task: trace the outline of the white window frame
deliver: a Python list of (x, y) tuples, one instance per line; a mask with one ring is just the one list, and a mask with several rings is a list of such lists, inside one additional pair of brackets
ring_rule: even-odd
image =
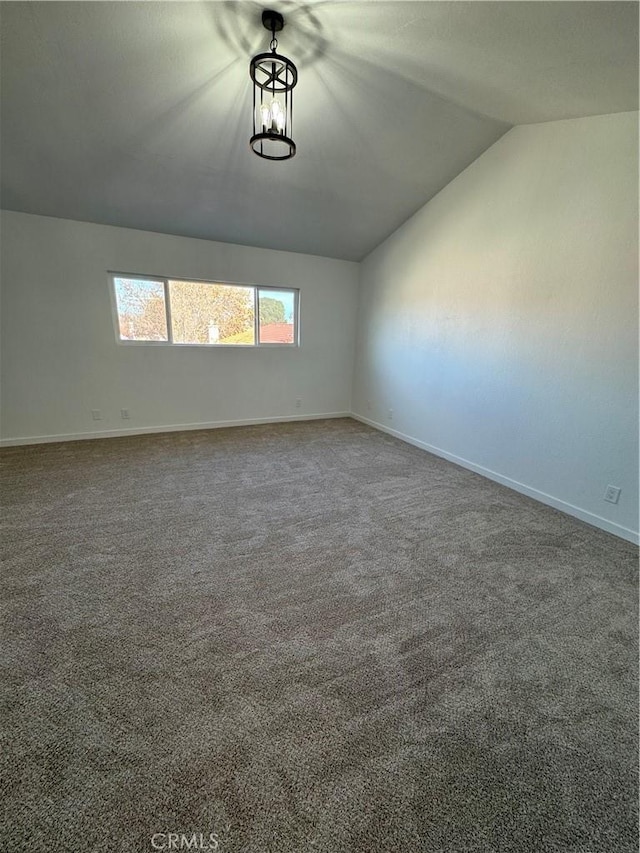
[[(116, 340), (118, 344), (129, 346), (161, 346), (230, 349), (250, 349), (275, 347), (286, 348), (296, 348), (300, 346), (300, 326), (299, 319), (300, 289), (283, 286), (266, 285), (214, 280), (207, 280), (188, 277), (181, 278), (174, 276), (170, 277), (108, 271), (109, 287)], [(172, 332), (172, 323), (170, 293), (170, 281), (200, 284), (206, 284), (249, 288), (254, 290), (254, 344), (189, 343), (174, 342)], [(167, 331), (167, 340), (126, 340), (121, 338), (118, 308), (116, 294), (115, 279), (122, 279), (145, 281), (163, 285)], [(260, 342), (259, 295), (260, 291), (268, 291), (292, 293), (294, 297), (293, 319), (294, 331), (292, 343), (269, 342)]]

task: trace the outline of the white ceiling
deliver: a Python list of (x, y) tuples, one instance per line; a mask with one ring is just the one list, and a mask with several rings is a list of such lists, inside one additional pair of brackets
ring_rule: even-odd
[(287, 20), (278, 48), (298, 64), (294, 127), (298, 153), (290, 162), (262, 161), (249, 150), (252, 98), (247, 64), (252, 53), (267, 49), (269, 35), (260, 24), (261, 10), (271, 4), (244, 1), (220, 3), (162, 2), (2, 2), (2, 206), (9, 209), (197, 237), (359, 260), (514, 124), (638, 109), (638, 4), (624, 2), (273, 2)]

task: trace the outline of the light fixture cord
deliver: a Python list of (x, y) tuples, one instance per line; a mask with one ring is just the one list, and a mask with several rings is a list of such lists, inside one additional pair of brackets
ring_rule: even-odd
[[(275, 34), (275, 21), (272, 21), (272, 39), (270, 43), (270, 48), (273, 54), (277, 53), (276, 52), (277, 44), (277, 40)], [(275, 101), (275, 88), (276, 68), (275, 61), (272, 64), (272, 97)]]

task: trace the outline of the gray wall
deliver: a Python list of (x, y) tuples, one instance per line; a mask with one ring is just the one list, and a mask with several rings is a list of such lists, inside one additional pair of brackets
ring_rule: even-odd
[[(638, 316), (637, 113), (618, 114), (516, 127), (503, 137), (361, 263), (358, 337), (352, 406), (359, 416), (578, 516), (632, 539), (638, 536)], [(602, 501), (608, 483), (622, 488), (618, 506)]]
[[(349, 412), (357, 288), (357, 263), (15, 213), (2, 213), (2, 442), (38, 438), (68, 438), (114, 430), (176, 427)], [(209, 279), (300, 288), (301, 348), (219, 348), (124, 345), (117, 343), (110, 300), (107, 270), (185, 278)], [(92, 421), (91, 409), (102, 409), (103, 421)], [(130, 409), (130, 421), (119, 418), (122, 407)]]

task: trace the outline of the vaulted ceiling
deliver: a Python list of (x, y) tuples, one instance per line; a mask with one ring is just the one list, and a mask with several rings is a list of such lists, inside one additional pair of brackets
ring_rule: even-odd
[(287, 21), (278, 48), (298, 65), (294, 130), (299, 153), (289, 162), (262, 161), (250, 151), (251, 116), (250, 55), (268, 47), (269, 36), (260, 23), (261, 11), (270, 3), (238, 2), (2, 2), (1, 200), (3, 208), (175, 234), (358, 260), (363, 257), (513, 125), (638, 109), (638, 4), (626, 2), (275, 2)]

